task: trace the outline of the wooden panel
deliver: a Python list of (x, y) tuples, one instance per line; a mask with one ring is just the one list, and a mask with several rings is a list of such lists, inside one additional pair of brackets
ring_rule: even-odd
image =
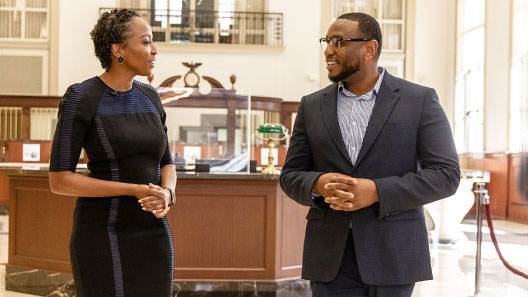
[(9, 263), (16, 265), (63, 272), (71, 272), (68, 246), (71, 229), (75, 198), (52, 194), (49, 189), (49, 185), (47, 177), (41, 178), (19, 178), (10, 180), (10, 213), (9, 252)]
[(23, 156), (22, 157), (23, 151), (23, 144), (40, 144), (40, 161), (32, 161), (32, 163), (49, 163), (51, 153), (51, 149), (52, 141), (5, 141), (6, 151), (6, 162), (22, 162)]
[(217, 195), (200, 196), (187, 194), (178, 194), (178, 205), (171, 213), (171, 225), (178, 226), (173, 232), (174, 243), (176, 247), (175, 258), (176, 271), (197, 268), (206, 269), (233, 270), (238, 269), (245, 270), (245, 268), (265, 270), (265, 217), (266, 213), (265, 202), (266, 196), (253, 196), (233, 195), (229, 196)]
[[(519, 184), (522, 167), (522, 156), (519, 154), (510, 154), (509, 194), (508, 209), (508, 219), (524, 223), (528, 223), (528, 198), (525, 193), (524, 198), (520, 191), (521, 187)], [(525, 162), (525, 166), (527, 165)]]
[(2, 206), (8, 203), (9, 197), (9, 189), (8, 184), (9, 186), (8, 178), (4, 173), (0, 173), (0, 206)]
[(279, 234), (281, 238), (281, 255), (279, 263), (279, 277), (282, 278), (294, 277), (301, 274), (302, 265), (303, 247), (306, 224), (306, 216), (309, 208), (301, 205), (289, 198), (281, 191), (277, 194), (282, 198), (281, 229)]
[[(172, 231), (175, 250), (175, 279), (242, 279), (271, 280), (280, 278), (300, 276), (300, 268), (304, 232), (306, 208), (297, 204), (284, 196), (276, 179), (209, 179), (179, 178), (177, 189), (178, 202), (170, 211), (167, 218)], [(9, 264), (61, 272), (71, 272), (68, 249), (75, 198), (52, 194), (49, 189), (47, 176), (36, 177), (20, 175), (9, 176), (10, 200)]]
[[(509, 179), (508, 172), (508, 156), (504, 153), (496, 154), (465, 154), (460, 156), (461, 169), (467, 169), (484, 170), (490, 172), (490, 183), (486, 186), (490, 197), (490, 206), (493, 218), (499, 218), (503, 219), (507, 217), (508, 197), (508, 183)], [(475, 217), (475, 207), (474, 205), (467, 215), (469, 217)]]
[(175, 271), (174, 278), (179, 279), (274, 279), (274, 272), (275, 252), (273, 247), (275, 228), (274, 220), (275, 194), (277, 187), (277, 181), (250, 180), (207, 180), (179, 179), (177, 189), (178, 198), (177, 207), (172, 210), (167, 217), (172, 228), (176, 252)]
[(30, 96), (8, 95), (0, 95), (0, 106), (28, 107), (58, 107), (62, 97), (54, 96)]

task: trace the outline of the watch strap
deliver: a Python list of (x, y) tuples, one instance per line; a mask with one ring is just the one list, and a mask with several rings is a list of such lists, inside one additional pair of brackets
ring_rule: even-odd
[(168, 187), (163, 187), (163, 189), (165, 189), (169, 191), (170, 195), (170, 203), (169, 201), (168, 206), (172, 206), (176, 201), (176, 197), (175, 192), (174, 190)]

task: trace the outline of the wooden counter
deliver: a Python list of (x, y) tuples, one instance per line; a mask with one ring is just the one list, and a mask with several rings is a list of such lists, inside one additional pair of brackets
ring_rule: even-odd
[[(172, 230), (175, 249), (175, 280), (274, 280), (286, 278), (299, 277), (301, 272), (302, 247), (308, 208), (298, 205), (283, 194), (278, 183), (278, 178), (254, 174), (194, 174), (178, 173), (177, 202), (168, 214), (167, 219)], [(0, 167), (0, 171), (7, 175), (9, 180), (9, 255), (8, 264), (43, 270), (71, 273), (68, 248), (75, 198), (51, 193), (48, 181), (48, 172), (46, 168), (25, 169), (21, 167)]]

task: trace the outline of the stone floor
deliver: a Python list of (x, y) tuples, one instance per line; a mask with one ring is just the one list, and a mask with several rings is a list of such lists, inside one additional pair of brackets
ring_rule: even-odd
[[(440, 244), (431, 244), (431, 253), (433, 265), (434, 280), (417, 284), (414, 292), (413, 297), (465, 297), (474, 295), (475, 239), (475, 226), (473, 220), (465, 220), (462, 225), (462, 229), (468, 238), (460, 240), (454, 245)], [(482, 258), (482, 278), (481, 297), (528, 297), (528, 281), (510, 272), (500, 261), (489, 239), (489, 230), (484, 227), (484, 238)], [(512, 265), (528, 274), (528, 225), (505, 221), (496, 220), (494, 224), (503, 254)], [(5, 291), (5, 265), (7, 261), (8, 247), (7, 216), (0, 216), (0, 297), (27, 297), (34, 296), (9, 291)]]

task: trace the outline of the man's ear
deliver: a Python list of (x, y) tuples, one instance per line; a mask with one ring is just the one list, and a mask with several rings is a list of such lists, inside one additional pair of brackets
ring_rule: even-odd
[(365, 58), (371, 60), (376, 58), (377, 54), (377, 50), (379, 45), (377, 41), (375, 40), (371, 40), (367, 42), (366, 41), (365, 48), (366, 46)]

